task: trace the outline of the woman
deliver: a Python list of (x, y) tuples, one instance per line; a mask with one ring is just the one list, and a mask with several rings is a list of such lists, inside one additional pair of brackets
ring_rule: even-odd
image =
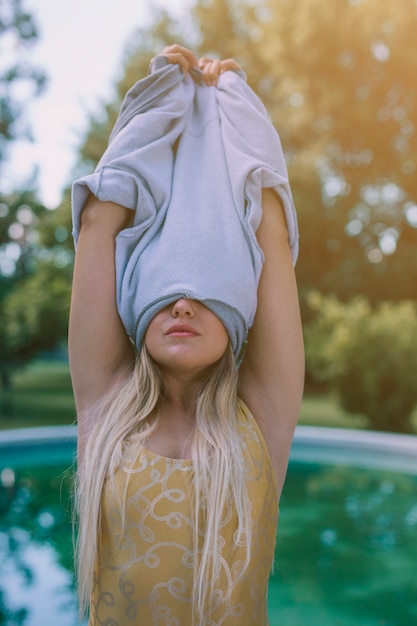
[[(296, 285), (285, 214), (276, 191), (266, 187), (262, 191), (262, 219), (255, 236), (265, 258), (258, 289), (256, 315), (239, 368), (236, 364), (236, 352), (223, 321), (200, 300), (181, 297), (158, 311), (147, 326), (142, 345), (135, 348), (126, 333), (116, 305), (115, 238), (132, 224), (132, 211), (121, 204), (100, 200), (90, 193), (82, 212), (75, 264), (69, 338), (70, 365), (78, 418), (79, 502), (79, 586), (82, 611), (90, 604), (90, 624), (124, 624), (259, 626), (268, 624), (266, 601), (268, 578), (273, 558), (279, 498), (284, 483), (291, 443), (301, 400), (303, 384), (303, 345)], [(168, 64), (180, 66), (184, 74), (200, 72), (204, 84), (215, 87), (222, 73), (241, 70), (235, 61), (197, 60), (192, 52), (175, 44), (161, 53)]]

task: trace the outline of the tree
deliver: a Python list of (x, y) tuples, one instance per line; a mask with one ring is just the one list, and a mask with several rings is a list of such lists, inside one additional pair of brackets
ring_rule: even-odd
[(301, 291), (314, 287), (326, 292), (335, 292), (345, 300), (364, 292), (374, 301), (412, 297), (417, 276), (417, 187), (414, 173), (417, 167), (417, 139), (414, 130), (417, 124), (417, 88), (413, 78), (417, 69), (417, 57), (410, 52), (417, 22), (417, 10), (414, 0), (404, 0), (400, 6), (374, 0), (341, 0), (331, 3), (315, 0), (201, 0), (196, 2), (193, 12), (198, 53), (235, 57), (242, 62), (251, 85), (264, 102), (281, 137), (288, 164), (300, 222), (301, 252), (297, 270)]
[(373, 299), (412, 297), (417, 276), (417, 186), (415, 174), (417, 167), (417, 87), (413, 78), (417, 69), (417, 57), (412, 53), (414, 33), (417, 25), (417, 9), (414, 0), (404, 0), (396, 5), (376, 0), (362, 0), (325, 3), (320, 0), (267, 0), (257, 5), (262, 37), (260, 45), (265, 66), (269, 67), (269, 84), (268, 107), (284, 143), (298, 205), (302, 235), (299, 276), (301, 285), (335, 292), (346, 299), (357, 293), (366, 293)]
[(73, 258), (74, 254), (70, 233), (58, 220), (58, 215), (48, 210), (37, 201), (33, 191), (26, 191), (6, 197), (0, 207), (2, 218), (0, 222), (0, 376), (3, 387), (7, 389), (11, 384), (11, 375), (14, 368), (22, 365), (43, 351), (53, 349), (60, 343), (66, 340), (70, 297)]
[(24, 9), (23, 0), (0, 0), (0, 44), (2, 51), (2, 63), (0, 71), (0, 165), (5, 160), (8, 144), (29, 131), (22, 125), (23, 113), (28, 99), (39, 94), (45, 84), (45, 74), (29, 62), (28, 51), (36, 41), (38, 37), (37, 27), (31, 14)]
[(26, 276), (5, 300), (3, 308), (3, 319), (5, 339), (5, 348), (13, 365), (17, 365), (28, 362), (42, 351), (54, 349), (67, 335), (71, 282), (71, 266), (67, 265), (59, 266), (59, 256), (53, 260), (49, 259), (43, 262), (38, 262), (36, 273)]
[[(2, 52), (2, 63), (0, 71), (0, 170), (6, 159), (8, 146), (19, 137), (27, 135), (28, 131), (23, 122), (24, 118), (23, 114), (29, 100), (40, 93), (45, 83), (45, 74), (31, 64), (28, 57), (28, 51), (37, 39), (37, 30), (33, 18), (24, 8), (22, 0), (0, 0), (0, 45)], [(21, 191), (7, 191), (0, 186), (0, 353), (0, 377), (4, 386), (9, 384), (10, 363), (14, 360), (8, 346), (4, 307), (5, 302), (19, 282), (35, 271), (37, 251), (37, 226), (45, 210), (38, 201), (32, 188)]]
[[(39, 255), (41, 254), (39, 247), (39, 224), (47, 210), (37, 201), (33, 191), (18, 192), (3, 196), (0, 205), (0, 342), (0, 379), (4, 387), (9, 387), (11, 366), (16, 360), (8, 340), (5, 307), (7, 301), (25, 278), (32, 275), (36, 272)], [(22, 300), (23, 306), (27, 306), (27, 300)]]
[(413, 432), (410, 417), (417, 403), (417, 388), (415, 382), (415, 373), (417, 366), (417, 309), (414, 302), (381, 303), (374, 309), (364, 297), (355, 298), (348, 303), (342, 303), (333, 296), (324, 297), (317, 292), (311, 292), (307, 300), (313, 317), (305, 327), (307, 365), (311, 378), (318, 383), (325, 383), (337, 391), (341, 404), (348, 412), (366, 414), (371, 428), (378, 430), (405, 432)]
[[(66, 189), (61, 205), (54, 211), (48, 211), (37, 202), (34, 192), (15, 193), (3, 198), (0, 208), (0, 215), (4, 218), (0, 225), (0, 369), (3, 385), (9, 385), (11, 369), (25, 363), (43, 351), (51, 349), (66, 339), (70, 297), (73, 251), (70, 189)], [(139, 38), (142, 43), (139, 49), (130, 50), (121, 80), (116, 86), (114, 100), (90, 117), (90, 126), (84, 141), (80, 148), (80, 157), (73, 177), (92, 171), (106, 147), (109, 134), (118, 114), (121, 101), (130, 86), (146, 73), (150, 59), (158, 52), (163, 41), (179, 41), (179, 34), (168, 33), (171, 23), (166, 13), (162, 11), (152, 35), (143, 29)]]

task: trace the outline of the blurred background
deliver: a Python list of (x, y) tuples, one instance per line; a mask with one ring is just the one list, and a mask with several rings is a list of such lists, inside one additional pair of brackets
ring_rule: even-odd
[(146, 74), (149, 60), (167, 44), (178, 42), (203, 54), (236, 58), (246, 70), (249, 84), (262, 99), (281, 137), (298, 214), (301, 237), (297, 274), (305, 334), (307, 361), (306, 390), (300, 421), (305, 424), (349, 427), (407, 433), (416, 432), (417, 426), (417, 175), (417, 56), (416, 51), (417, 1), (391, 2), (383, 0), (185, 0), (147, 4), (126, 0), (118, 2), (0, 0), (0, 428), (74, 423), (75, 417), (68, 369), (66, 341), (73, 258), (70, 200), (71, 180), (93, 170), (105, 147), (122, 99), (129, 87)]
[(125, 92), (147, 73), (149, 59), (175, 41), (206, 55), (236, 58), (246, 70), (249, 84), (262, 99), (281, 138), (299, 219), (300, 253), (296, 268), (306, 344), (306, 389), (299, 422), (303, 425), (333, 428), (310, 428), (306, 440), (295, 439), (281, 508), (275, 570), (270, 580), (270, 626), (354, 626), (414, 626), (417, 622), (416, 564), (417, 560), (416, 436), (404, 437), (397, 433), (417, 434), (417, 0), (58, 0), (0, 0), (0, 625), (78, 626), (71, 535), (71, 496), (76, 429), (26, 429), (22, 427), (63, 426), (76, 423), (67, 357), (67, 330), (74, 250), (71, 232), (71, 183), (77, 176), (92, 172), (105, 147)]

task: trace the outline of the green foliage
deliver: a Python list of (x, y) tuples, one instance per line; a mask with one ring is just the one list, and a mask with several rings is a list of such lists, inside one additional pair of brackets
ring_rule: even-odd
[[(3, 384), (7, 386), (9, 379), (9, 367), (15, 359), (9, 340), (6, 322), (5, 305), (7, 299), (12, 297), (19, 284), (36, 271), (38, 256), (40, 252), (38, 242), (38, 233), (39, 225), (48, 210), (38, 203), (32, 191), (22, 191), (24, 192), (10, 194), (1, 198), (0, 207), (1, 218), (0, 223), (0, 372)], [(22, 306), (26, 307), (26, 302), (23, 298)]]
[(235, 57), (242, 63), (251, 85), (263, 100), (280, 135), (286, 155), (300, 223), (301, 249), (297, 270), (300, 287), (335, 293), (345, 300), (364, 293), (372, 302), (412, 298), (417, 277), (417, 190), (415, 173), (417, 169), (417, 87), (412, 78), (417, 70), (417, 59), (402, 42), (412, 40), (417, 24), (417, 12), (414, 0), (404, 0), (399, 7), (378, 1), (325, 3), (321, 0), (299, 0), (296, 4), (283, 0), (201, 0), (196, 2), (193, 14), (198, 35), (198, 53)]
[(35, 274), (26, 277), (6, 298), (3, 308), (3, 326), (5, 334), (5, 352), (12, 363), (20, 363), (28, 361), (42, 351), (54, 348), (67, 334), (67, 323), (69, 311), (70, 293), (70, 272), (62, 268), (58, 269), (53, 262), (40, 264)]
[(314, 316), (305, 328), (307, 366), (311, 377), (320, 384), (324, 382), (337, 390), (343, 408), (349, 412), (366, 414), (371, 428), (389, 431), (412, 432), (410, 418), (417, 403), (417, 388), (415, 376), (417, 369), (417, 308), (415, 303), (406, 301), (395, 304), (386, 302), (373, 309), (366, 299), (358, 297), (345, 305), (332, 296), (325, 297), (315, 292), (308, 295), (307, 302)]
[(29, 50), (36, 41), (38, 36), (36, 24), (31, 14), (24, 9), (22, 0), (0, 0), (0, 43), (2, 51), (2, 63), (0, 71), (0, 163), (5, 157), (5, 151), (8, 143), (26, 133), (19, 124), (29, 95), (38, 95), (43, 88), (45, 83), (45, 74), (33, 65), (29, 57)]
[[(44, 338), (34, 335), (41, 330), (41, 324), (35, 322), (34, 307), (40, 298), (26, 287), (37, 282), (45, 298), (48, 285), (35, 278), (39, 258), (45, 251), (39, 247), (39, 226), (47, 210), (37, 201), (33, 181), (14, 192), (4, 190), (5, 178), (0, 185), (0, 373), (2, 385), (6, 388), (10, 385), (10, 369), (12, 365), (33, 355), (33, 350), (43, 342), (50, 345), (49, 329), (44, 327)], [(32, 97), (39, 95), (45, 85), (45, 74), (32, 64), (30, 49), (38, 38), (37, 27), (32, 15), (25, 9), (23, 0), (0, 0), (0, 44), (3, 56), (0, 73), (0, 166), (7, 157), (7, 149), (11, 142), (23, 137), (30, 137), (29, 131), (24, 124), (24, 114)], [(20, 338), (16, 338), (16, 329), (25, 326), (25, 330)], [(19, 290), (24, 285), (26, 291), (22, 294)], [(23, 346), (23, 340), (28, 340), (28, 346)], [(30, 295), (30, 302), (25, 298)], [(19, 301), (20, 310), (16, 309)], [(31, 324), (32, 331), (27, 330)]]
[[(0, 205), (0, 277), (4, 280), (8, 279), (15, 280), (34, 270), (34, 259), (37, 249), (39, 224), (48, 212), (46, 208), (40, 204), (32, 190), (23, 190), (23, 191), (1, 196)], [(12, 244), (13, 254), (7, 249)]]
[(417, 88), (412, 78), (417, 68), (417, 58), (410, 54), (410, 48), (417, 24), (417, 12), (414, 0), (406, 0), (396, 5), (375, 0), (363, 2), (300, 0), (296, 3), (283, 0), (266, 0), (259, 5), (262, 36), (259, 42), (268, 90), (262, 96), (280, 133), (287, 156), (293, 188), (296, 196), (301, 230), (301, 250), (298, 273), (301, 286), (337, 293), (342, 299), (349, 299), (361, 292), (374, 302), (385, 299), (400, 299), (413, 297), (417, 271), (417, 233), (415, 220), (409, 219), (415, 212), (417, 155)]

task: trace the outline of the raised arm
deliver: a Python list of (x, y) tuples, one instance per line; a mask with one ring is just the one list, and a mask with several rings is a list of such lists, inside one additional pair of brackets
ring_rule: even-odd
[(108, 202), (101, 202), (91, 195), (81, 215), (81, 226), (75, 260), (69, 329), (69, 354), (72, 382), (77, 411), (79, 434), (79, 453), (93, 425), (88, 409), (97, 402), (116, 384), (126, 378), (134, 361), (134, 352), (117, 312), (116, 301), (115, 257), (115, 238), (118, 232), (129, 224), (133, 212), (121, 206)]
[(288, 233), (284, 214), (279, 198), (272, 189), (264, 189), (262, 194), (263, 216), (257, 234), (258, 241), (266, 257), (258, 289), (258, 305), (254, 324), (249, 335), (247, 351), (240, 369), (240, 395), (256, 418), (267, 442), (276, 474), (279, 492), (284, 482), (292, 439), (299, 412), (302, 397), (304, 380), (304, 356), (302, 332), (295, 275), (288, 240)]
[[(80, 457), (87, 437), (94, 425), (92, 406), (100, 402), (113, 387), (127, 378), (134, 364), (135, 354), (117, 311), (116, 295), (115, 240), (118, 233), (133, 221), (134, 212), (118, 204), (100, 201), (91, 194), (81, 213), (75, 264), (69, 328), (69, 353), (71, 374), (79, 427), (78, 449)], [(134, 198), (125, 182), (127, 175), (123, 170), (124, 163), (122, 157), (126, 155), (127, 170), (132, 176), (131, 150), (142, 148), (142, 137), (126, 137), (126, 127), (124, 133), (120, 141), (116, 141), (116, 134), (110, 142), (107, 156), (107, 177), (103, 183), (104, 177), (100, 171), (99, 183), (96, 179), (88, 183), (94, 188), (103, 187), (101, 193), (102, 197), (123, 198), (131, 210), (134, 205)], [(187, 71), (197, 66), (198, 62), (193, 53), (179, 46), (171, 46), (162, 52), (170, 63), (177, 64)], [(155, 181), (147, 181), (150, 186), (160, 182), (157, 176)], [(148, 206), (143, 208), (145, 214), (154, 209)], [(108, 167), (113, 159), (118, 161), (113, 168)], [(162, 126), (155, 129), (158, 136), (163, 130)], [(132, 133), (139, 132), (134, 126)], [(167, 142), (167, 151), (172, 150)], [(81, 194), (78, 188), (77, 197)]]

